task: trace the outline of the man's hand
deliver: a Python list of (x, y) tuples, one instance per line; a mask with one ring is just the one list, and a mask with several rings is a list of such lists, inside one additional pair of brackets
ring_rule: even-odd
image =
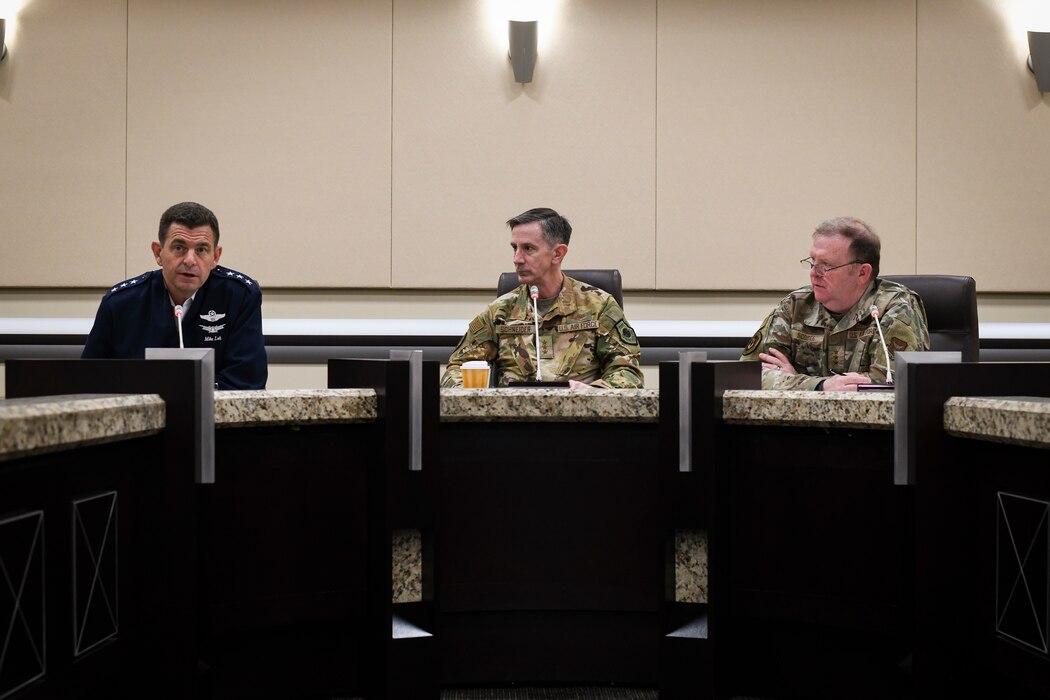
[(857, 391), (858, 384), (867, 384), (872, 382), (868, 376), (853, 372), (840, 375), (835, 375), (824, 380), (823, 391)]
[(575, 380), (569, 380), (569, 388), (574, 389), (590, 389), (595, 388), (589, 384)]
[(759, 357), (762, 362), (762, 366), (763, 370), (771, 369), (783, 371), (790, 374), (795, 374), (797, 373), (790, 360), (781, 352), (775, 348), (769, 348), (769, 353), (760, 353)]

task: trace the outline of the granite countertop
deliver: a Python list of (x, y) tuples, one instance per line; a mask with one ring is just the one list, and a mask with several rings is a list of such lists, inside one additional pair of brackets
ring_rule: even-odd
[(1026, 446), (1050, 449), (1050, 398), (1040, 397), (952, 397), (944, 405), (944, 428), (951, 435)]
[(214, 414), (216, 428), (274, 425), (288, 425), (314, 423), (351, 423), (375, 421), (377, 417), (377, 397), (374, 389), (325, 389), (321, 390), (287, 390), (215, 391)]
[[(158, 431), (164, 424), (164, 403), (156, 396), (81, 395), (0, 401), (3, 441), (0, 445), (0, 459), (52, 446), (57, 449)], [(440, 420), (451, 422), (657, 422), (659, 418), (659, 389), (504, 388), (500, 389), (442, 389), (440, 395)], [(728, 423), (799, 425), (829, 427), (893, 428), (894, 396), (890, 393), (840, 393), (730, 390), (723, 395), (723, 419)], [(216, 428), (249, 426), (371, 422), (377, 419), (377, 395), (373, 389), (326, 389), (318, 390), (215, 391), (214, 413)], [(159, 405), (159, 423), (155, 415), (155, 404)]]
[(659, 418), (659, 391), (655, 389), (579, 389), (557, 388), (505, 388), (463, 389), (441, 389), (440, 404), (441, 420), (449, 422), (657, 422)]
[(894, 392), (843, 392), (727, 390), (723, 398), (723, 419), (726, 423), (784, 425), (819, 427), (848, 427), (892, 430), (894, 426)]
[(87, 445), (117, 441), (157, 433), (165, 426), (165, 402), (157, 395), (122, 395), (84, 394), (0, 400), (0, 461), (35, 454), (58, 451)]

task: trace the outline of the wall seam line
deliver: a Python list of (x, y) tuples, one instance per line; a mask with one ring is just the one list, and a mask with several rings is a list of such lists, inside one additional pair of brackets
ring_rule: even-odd
[(654, 273), (653, 290), (659, 290), (659, 151), (659, 141), (660, 137), (659, 120), (659, 0), (654, 0), (654, 130), (654, 153), (653, 157), (654, 169), (654, 213), (653, 217), (654, 235), (654, 256), (653, 269)]
[(125, 150), (124, 207), (125, 228), (124, 239), (124, 259), (123, 263), (124, 271), (123, 280), (130, 277), (128, 264), (129, 254), (129, 217), (128, 213), (130, 169), (129, 158), (129, 133), (130, 111), (130, 0), (125, 1), (125, 30), (126, 34), (125, 43), (125, 142), (124, 146)]
[(913, 215), (914, 233), (913, 247), (914, 263), (914, 273), (918, 275), (919, 265), (919, 140), (919, 70), (919, 4), (922, 0), (915, 0), (915, 23), (914, 27), (915, 37), (915, 68), (914, 91), (915, 96), (914, 149), (914, 171), (915, 175), (914, 194), (915, 211)]
[(389, 164), (390, 168), (389, 179), (389, 212), (390, 216), (389, 237), (388, 288), (393, 290), (394, 286), (394, 140), (395, 136), (394, 113), (394, 56), (395, 50), (394, 43), (395, 39), (394, 26), (394, 8), (395, 0), (390, 0), (390, 78), (389, 82), (390, 88), (390, 125)]

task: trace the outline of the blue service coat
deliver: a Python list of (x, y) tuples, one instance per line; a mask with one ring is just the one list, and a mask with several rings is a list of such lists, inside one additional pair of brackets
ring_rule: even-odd
[[(195, 295), (190, 308), (182, 319), (183, 347), (212, 348), (215, 352), (215, 380), (219, 389), (264, 389), (267, 378), (267, 361), (262, 330), (261, 291), (257, 283), (245, 274), (217, 265)], [(169, 294), (164, 284), (162, 270), (157, 269), (115, 285), (104, 295), (82, 353), (83, 358), (142, 359), (147, 347), (179, 347), (178, 331)]]

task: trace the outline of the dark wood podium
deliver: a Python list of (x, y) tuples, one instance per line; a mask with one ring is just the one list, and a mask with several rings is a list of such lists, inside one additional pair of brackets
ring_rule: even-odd
[[(365, 423), (222, 428), (214, 431), (215, 483), (195, 484), (195, 444), (186, 438), (202, 415), (199, 360), (12, 360), (6, 364), (8, 397), (84, 393), (156, 393), (166, 401), (167, 428), (159, 435), (128, 447), (116, 445), (74, 451), (64, 467), (80, 490), (106, 487), (119, 493), (121, 632), (80, 660), (54, 654), (40, 697), (86, 696), (199, 698), (298, 697), (437, 698), (432, 638), (394, 633), (394, 629), (427, 629), (428, 602), (395, 608), (391, 603), (391, 535), (397, 528), (419, 528), (430, 537), (421, 472), (408, 472), (404, 462), (405, 424), (409, 409), (407, 361), (331, 361), (331, 387), (374, 389), (379, 397), (378, 419)], [(27, 484), (0, 493), (0, 504), (26, 509), (55, 488), (49, 465), (58, 458), (46, 457), (19, 467)], [(68, 565), (61, 557), (48, 567), (50, 598), (67, 598)], [(437, 420), (436, 364), (429, 369), (430, 420)], [(55, 626), (48, 636), (52, 647), (67, 638), (69, 630)], [(98, 456), (101, 467), (90, 470), (81, 458)], [(56, 626), (69, 616), (52, 615)]]
[[(830, 698), (897, 697), (907, 684), (906, 672), (900, 666), (910, 652), (912, 513), (909, 492), (893, 484), (893, 431), (888, 429), (803, 427), (760, 416), (755, 425), (722, 421), (722, 396), (726, 388), (759, 388), (759, 363), (736, 363), (747, 382), (719, 380), (720, 363), (694, 365), (694, 456), (690, 470), (668, 474), (669, 516), (677, 526), (708, 531), (708, 605), (669, 605), (669, 626), (683, 631), (665, 639), (660, 698), (728, 698), (736, 696)], [(676, 401), (668, 390), (675, 382), (661, 381), (661, 415)]]
[[(725, 644), (730, 626), (725, 621), (728, 588), (723, 587), (720, 568), (729, 555), (728, 546), (719, 529), (726, 507), (721, 459), (732, 452), (721, 424), (723, 394), (730, 389), (761, 389), (761, 370), (759, 362), (705, 362), (693, 362), (691, 371), (685, 375), (680, 362), (660, 363), (660, 448), (661, 534), (663, 546), (663, 604), (660, 626), (659, 694), (663, 700), (692, 700), (715, 696), (718, 671), (715, 665), (726, 662)], [(675, 576), (675, 539), (677, 530), (705, 531), (708, 539), (708, 603), (676, 601)], [(689, 419), (682, 420), (683, 408)]]
[(2, 499), (8, 507), (35, 508), (34, 503), (46, 502), (54, 516), (47, 519), (57, 526), (45, 533), (50, 551), (70, 551), (74, 529), (68, 520), (76, 502), (100, 494), (111, 494), (119, 528), (114, 555), (118, 564), (114, 606), (119, 604), (118, 633), (80, 656), (71, 642), (64, 604), (70, 598), (71, 560), (62, 555), (48, 567), (50, 623), (58, 626), (48, 635), (49, 669), (38, 691), (47, 697), (52, 686), (67, 689), (71, 697), (94, 694), (97, 683), (126, 695), (140, 693), (157, 697), (191, 697), (195, 692), (196, 671), (197, 535), (194, 500), (194, 444), (184, 436), (191, 435), (200, 402), (199, 362), (184, 360), (144, 361), (122, 360), (10, 360), (5, 364), (7, 398), (75, 394), (159, 394), (166, 402), (167, 427), (161, 434), (144, 440), (80, 449), (66, 454), (41, 457), (24, 463), (15, 483), (4, 487)]
[[(442, 421), (439, 428), (437, 467), (428, 478), (435, 511), (435, 628), (440, 651), (439, 672), (443, 685), (556, 684), (592, 683), (657, 687), (702, 687), (711, 681), (703, 657), (708, 652), (707, 641), (668, 636), (683, 623), (706, 615), (706, 607), (674, 604), (674, 529), (707, 526), (712, 513), (703, 504), (713, 500), (703, 455), (692, 473), (678, 473), (677, 363), (661, 368), (659, 422), (624, 419), (609, 422), (514, 419)], [(693, 372), (693, 390), (697, 398), (691, 438), (702, 452), (707, 449), (721, 390), (758, 386), (758, 366), (751, 363), (698, 363)]]
[(1050, 518), (1050, 450), (951, 436), (944, 429), (944, 404), (950, 397), (1050, 397), (1050, 363), (1001, 363), (955, 364), (909, 364), (907, 400), (909, 442), (906, 468), (912, 473), (898, 475), (914, 480), (916, 527), (915, 547), (916, 643), (914, 670), (919, 691), (930, 697), (975, 696), (1006, 698), (1050, 698), (1050, 655), (1047, 648), (1047, 630), (1050, 619)]
[[(394, 700), (436, 700), (439, 696), (436, 641), (434, 635), (434, 588), (433, 583), (434, 515), (430, 481), (435, 475), (435, 440), (439, 411), (439, 362), (421, 362), (421, 353), (411, 359), (371, 360), (332, 359), (328, 365), (328, 388), (373, 388), (376, 392), (379, 418), (368, 444), (370, 452), (365, 487), (361, 494), (368, 524), (364, 555), (365, 570), (364, 689), (368, 697)], [(419, 530), (422, 544), (422, 600), (412, 603), (392, 604), (393, 537), (397, 531)]]

